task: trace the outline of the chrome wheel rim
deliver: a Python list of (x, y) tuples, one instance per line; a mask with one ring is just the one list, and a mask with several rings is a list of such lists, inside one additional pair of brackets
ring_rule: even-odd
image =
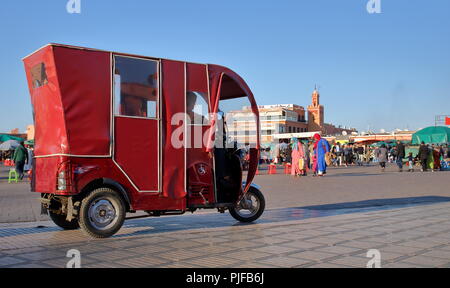
[(107, 199), (99, 199), (92, 202), (89, 208), (88, 217), (89, 215), (89, 220), (92, 226), (99, 230), (104, 230), (108, 229), (114, 225), (117, 221), (118, 217), (117, 212), (119, 210), (116, 204)]
[(258, 213), (261, 204), (258, 198), (253, 193), (249, 192), (248, 192), (245, 197), (244, 197), (236, 208), (235, 210), (238, 215), (244, 218), (249, 218), (254, 216)]

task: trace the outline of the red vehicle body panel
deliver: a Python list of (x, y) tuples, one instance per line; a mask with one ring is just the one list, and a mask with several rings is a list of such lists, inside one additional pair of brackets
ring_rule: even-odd
[[(111, 179), (121, 185), (127, 192), (132, 210), (185, 210), (187, 203), (194, 205), (206, 204), (203, 197), (196, 195), (187, 195), (187, 190), (196, 192), (200, 188), (209, 203), (215, 203), (213, 161), (208, 156), (208, 148), (176, 148), (170, 142), (172, 135), (183, 123), (171, 124), (172, 116), (178, 113), (185, 113), (185, 99), (187, 90), (199, 91), (209, 95), (209, 112), (217, 113), (219, 100), (246, 96), (250, 101), (253, 111), (257, 118), (257, 126), (259, 131), (259, 113), (252, 93), (241, 77), (227, 68), (215, 65), (195, 64), (178, 61), (152, 58), (56, 44), (49, 44), (24, 59), (25, 68), (34, 112), (35, 126), (35, 159), (33, 192), (50, 193), (61, 195), (76, 195), (96, 179)], [(112, 92), (114, 56), (128, 56), (157, 61), (159, 69), (159, 108), (156, 119), (137, 119), (129, 117), (117, 117), (113, 115)], [(250, 170), (247, 177), (247, 185), (243, 191), (248, 189), (255, 174), (258, 160), (259, 136), (257, 147), (251, 151)], [(68, 188), (64, 191), (57, 190), (57, 175), (61, 168), (69, 169)], [(210, 127), (202, 126), (202, 132)], [(210, 125), (214, 124), (213, 118)]]

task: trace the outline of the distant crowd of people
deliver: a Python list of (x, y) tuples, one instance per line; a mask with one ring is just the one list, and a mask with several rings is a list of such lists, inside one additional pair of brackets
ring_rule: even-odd
[(21, 141), (18, 147), (14, 150), (4, 151), (0, 151), (0, 161), (4, 161), (8, 159), (14, 161), (15, 169), (18, 175), (18, 177), (21, 181), (24, 177), (24, 172), (32, 169), (33, 153), (33, 146), (25, 145), (24, 141)]
[(355, 143), (348, 143), (344, 144), (338, 143), (331, 145), (317, 133), (312, 139), (302, 139), (292, 138), (289, 142), (285, 140), (277, 144), (271, 149), (263, 149), (261, 155), (261, 163), (268, 163), (278, 164), (289, 163), (291, 166), (291, 174), (294, 176), (306, 176), (308, 172), (312, 172), (313, 175), (322, 176), (326, 174), (327, 166), (363, 166), (372, 163), (378, 163), (382, 171), (385, 171), (387, 163), (396, 163), (399, 172), (403, 172), (404, 166), (411, 172), (414, 171), (414, 167), (420, 165), (422, 171), (436, 171), (441, 170), (442, 163), (445, 163), (444, 159), (450, 158), (450, 150), (448, 145), (427, 145), (423, 142), (420, 146), (417, 153), (410, 152), (406, 153), (407, 147), (400, 141), (389, 145), (384, 143), (379, 146), (366, 145)]

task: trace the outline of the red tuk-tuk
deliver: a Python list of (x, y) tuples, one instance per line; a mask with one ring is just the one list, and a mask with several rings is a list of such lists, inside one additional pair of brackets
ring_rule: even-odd
[[(216, 209), (223, 214), (227, 209), (236, 220), (243, 222), (252, 222), (260, 217), (265, 207), (264, 196), (252, 182), (257, 169), (259, 154), (259, 112), (252, 93), (242, 78), (229, 69), (217, 65), (199, 64), (56, 44), (49, 44), (23, 59), (33, 108), (35, 128), (35, 146), (31, 187), (33, 192), (41, 193), (41, 202), (55, 224), (65, 229), (82, 229), (90, 236), (98, 238), (110, 237), (121, 228), (127, 213), (133, 213), (139, 210), (147, 212), (144, 216), (155, 216), (181, 214), (199, 209)], [(245, 149), (249, 170), (244, 173), (240, 162)], [(228, 115), (241, 115), (232, 121), (234, 132), (230, 134)], [(235, 100), (242, 105), (233, 106)], [(237, 142), (245, 143), (245, 148)]]

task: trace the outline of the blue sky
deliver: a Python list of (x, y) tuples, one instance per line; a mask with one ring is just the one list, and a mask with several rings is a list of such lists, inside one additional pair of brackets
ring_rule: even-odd
[(434, 124), (434, 115), (450, 113), (450, 0), (381, 0), (382, 14), (368, 14), (366, 8), (367, 0), (306, 0), (278, 1), (230, 0), (226, 1), (188, 0), (179, 1), (131, 0), (123, 1), (81, 0), (82, 14), (70, 14), (66, 12), (66, 0), (43, 0), (37, 1), (3, 0), (0, 9), (0, 64), (0, 132), (6, 132), (17, 127), (22, 131), (32, 122), (31, 107), (21, 58), (50, 42), (69, 44), (167, 58), (224, 65), (236, 71), (246, 80), (256, 97), (258, 104), (294, 103), (307, 107), (315, 83), (320, 86), (321, 104), (325, 105), (325, 121), (366, 130), (369, 125), (371, 130), (406, 128), (416, 129)]

